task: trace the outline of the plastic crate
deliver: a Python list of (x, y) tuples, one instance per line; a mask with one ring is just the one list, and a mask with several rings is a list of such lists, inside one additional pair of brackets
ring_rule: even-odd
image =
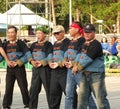
[(0, 68), (6, 68), (7, 66), (7, 64), (5, 60), (4, 59), (1, 63), (0, 61)]

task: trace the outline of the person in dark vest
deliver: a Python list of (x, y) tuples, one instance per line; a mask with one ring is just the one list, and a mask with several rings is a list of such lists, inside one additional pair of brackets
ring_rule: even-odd
[[(68, 45), (70, 41), (67, 37), (66, 39), (65, 32), (65, 30), (63, 26), (62, 25), (58, 25), (53, 28), (53, 34), (55, 37), (57, 41), (54, 43), (53, 47), (53, 51), (51, 59), (49, 61), (49, 65), (52, 70), (51, 75), (50, 90), (50, 109), (60, 109), (60, 105), (62, 96), (62, 93), (63, 91), (66, 96), (65, 88), (66, 88), (67, 71), (66, 65), (65, 67), (63, 63), (64, 59), (64, 54), (68, 47)], [(76, 106), (76, 101), (78, 100), (75, 100), (75, 104)]]
[[(80, 52), (81, 52), (83, 43), (85, 42), (84, 34), (84, 30), (82, 25), (80, 24), (82, 23), (75, 21), (77, 22), (73, 22), (70, 26), (70, 28), (69, 32), (72, 38), (73, 38), (70, 42), (68, 46), (68, 50), (65, 53), (64, 57), (65, 65), (68, 69), (67, 76), (66, 91), (65, 102), (65, 108), (63, 109), (73, 109), (74, 94), (76, 91), (77, 86), (79, 87), (80, 85), (81, 73), (77, 73), (76, 75), (73, 74), (72, 67), (74, 66), (76, 57), (79, 51)], [(89, 109), (97, 109), (97, 108), (92, 96), (90, 96), (89, 99)]]
[(76, 74), (80, 73), (82, 74), (79, 91), (78, 92), (78, 109), (87, 109), (89, 102), (88, 98), (90, 97), (92, 91), (94, 95), (99, 109), (110, 109), (109, 103), (106, 97), (107, 95), (105, 84), (105, 74), (104, 61), (104, 57), (102, 47), (100, 42), (95, 39), (95, 28), (93, 24), (87, 24), (84, 30), (85, 34), (84, 36), (86, 41), (85, 42), (82, 47), (82, 48), (81, 52), (78, 53), (75, 60), (75, 64), (72, 69), (74, 75), (78, 75)]
[(32, 77), (30, 89), (30, 99), (29, 108), (32, 109), (37, 109), (38, 103), (39, 94), (41, 91), (42, 85), (43, 85), (46, 92), (47, 100), (48, 104), (48, 108), (50, 106), (49, 99), (50, 93), (49, 89), (50, 91), (50, 82), (51, 74), (51, 70), (48, 64), (48, 60), (51, 58), (53, 47), (51, 43), (52, 42), (47, 41), (46, 38), (48, 33), (48, 29), (44, 26), (40, 26), (42, 27), (37, 27), (36, 29), (36, 33), (37, 41), (35, 42), (30, 46), (30, 50), (32, 54), (32, 60), (30, 62), (32, 65), (33, 66), (32, 71)]
[(7, 33), (8, 41), (3, 44), (4, 45), (3, 47), (7, 55), (7, 56), (11, 63), (11, 65), (7, 66), (6, 83), (5, 92), (3, 100), (3, 109), (10, 109), (11, 107), (13, 94), (14, 84), (16, 79), (18, 83), (18, 85), (20, 88), (20, 89), (22, 96), (24, 105), (24, 109), (25, 108), (27, 109), (29, 106), (29, 102), (28, 85), (26, 75), (25, 65), (24, 64), (29, 60), (30, 60), (31, 55), (29, 50), (26, 44), (22, 41), (18, 39), (17, 38), (17, 28), (14, 26), (9, 26), (8, 29)]

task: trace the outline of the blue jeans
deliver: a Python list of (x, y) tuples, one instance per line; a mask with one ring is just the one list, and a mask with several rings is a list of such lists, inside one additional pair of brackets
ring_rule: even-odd
[[(68, 69), (67, 78), (66, 86), (66, 90), (65, 105), (65, 109), (73, 109), (73, 107), (74, 97), (77, 85), (79, 86), (80, 85), (80, 81), (82, 76), (82, 74), (83, 73), (79, 72), (75, 75), (73, 74), (71, 69)], [(92, 97), (91, 96), (89, 102), (90, 100), (90, 105), (92, 105), (88, 107), (92, 107), (89, 109), (97, 109), (97, 108)]]
[(110, 109), (110, 106), (108, 101), (106, 97), (107, 95), (105, 84), (104, 77), (105, 79), (105, 74), (103, 73), (94, 73), (87, 75), (88, 74), (83, 74), (81, 79), (80, 88), (78, 94), (78, 109), (87, 109), (88, 102), (88, 98), (91, 92), (92, 91), (96, 99), (98, 105), (98, 109)]

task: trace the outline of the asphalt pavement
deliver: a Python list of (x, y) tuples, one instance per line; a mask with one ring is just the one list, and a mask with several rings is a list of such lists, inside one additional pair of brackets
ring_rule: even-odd
[[(106, 84), (106, 88), (107, 88), (108, 95), (107, 97), (110, 103), (111, 109), (120, 109), (120, 76), (116, 75), (112, 76), (106, 76), (105, 80)], [(25, 109), (23, 108), (24, 106), (22, 101), (22, 97), (20, 91), (18, 87), (17, 83), (16, 81), (15, 85), (13, 97), (13, 101), (11, 109)], [(6, 72), (5, 71), (1, 71), (0, 69), (0, 109), (2, 109), (2, 102), (4, 93), (5, 83), (5, 76)], [(39, 96), (39, 98), (38, 109), (48, 109), (48, 107), (46, 99), (46, 95), (43, 87), (42, 90)], [(28, 88), (29, 90), (31, 79), (31, 73), (29, 70), (27, 73), (28, 84)], [(61, 108), (59, 109), (64, 109), (64, 100), (65, 98), (64, 93), (62, 99), (61, 104)]]

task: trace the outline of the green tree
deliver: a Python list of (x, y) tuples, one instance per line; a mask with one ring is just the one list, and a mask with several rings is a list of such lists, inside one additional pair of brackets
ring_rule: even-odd
[(6, 0), (0, 0), (0, 13), (4, 13), (6, 10)]
[[(97, 20), (103, 20), (103, 27), (104, 31), (111, 32), (113, 32), (114, 28), (113, 29), (113, 24), (117, 24), (118, 31), (120, 24), (120, 0), (72, 0), (72, 14), (73, 20), (77, 20), (81, 21), (85, 26), (85, 24), (90, 22), (95, 24), (98, 25)], [(54, 1), (54, 6), (53, 8), (55, 13), (54, 18), (56, 24), (63, 24), (67, 31), (67, 27), (69, 27), (69, 0), (51, 0), (49, 1)], [(41, 4), (42, 5), (36, 7), (32, 5), (26, 5), (35, 12), (41, 13), (41, 10), (44, 14), (45, 6)], [(6, 11), (6, 0), (2, 0), (0, 0), (0, 4), (1, 10), (0, 8), (0, 13), (2, 13)], [(8, 1), (16, 1), (14, 0), (7, 0)]]
[[(82, 21), (84, 25), (85, 24), (89, 22), (94, 23), (98, 24), (97, 23), (96, 20), (102, 19), (103, 21), (104, 31), (107, 31), (112, 32), (113, 30), (113, 24), (116, 24), (116, 20), (118, 12), (120, 9), (120, 3), (116, 0), (72, 0), (72, 14), (74, 19), (76, 19), (76, 9), (79, 10), (80, 17), (80, 21)], [(61, 6), (62, 7), (62, 11), (61, 16), (64, 16), (69, 14), (69, 0), (64, 0)]]

